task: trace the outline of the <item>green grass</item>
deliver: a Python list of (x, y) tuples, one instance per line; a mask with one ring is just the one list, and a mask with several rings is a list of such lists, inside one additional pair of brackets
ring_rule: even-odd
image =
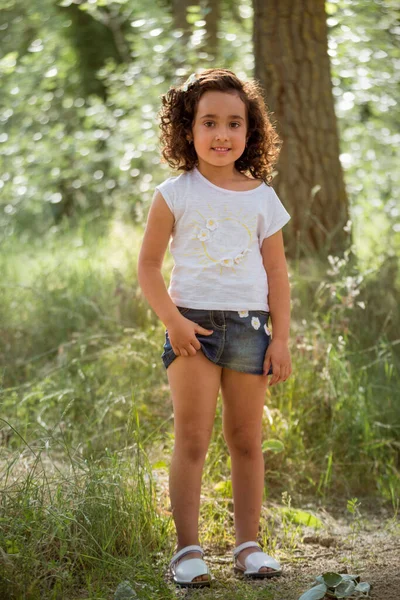
[[(83, 221), (78, 227), (59, 226), (39, 240), (10, 238), (4, 241), (0, 258), (0, 355), (1, 367), (0, 476), (2, 481), (0, 511), (0, 597), (9, 599), (112, 598), (118, 583), (129, 580), (141, 598), (173, 598), (176, 592), (163, 576), (175, 542), (166, 484), (168, 466), (173, 446), (172, 406), (161, 356), (165, 330), (145, 301), (137, 284), (136, 264), (142, 230), (126, 224)], [(269, 390), (263, 420), (264, 439), (280, 441), (265, 452), (265, 503), (260, 530), (265, 546), (289, 558), (308, 516), (297, 511), (306, 497), (317, 505), (332, 499), (369, 498), (398, 510), (399, 484), (400, 411), (399, 396), (400, 321), (398, 304), (399, 282), (396, 259), (382, 256), (380, 268), (358, 270), (350, 255), (340, 261), (332, 259), (330, 268), (310, 260), (289, 263), (292, 291), (292, 375), (286, 383)], [(204, 500), (201, 507), (201, 539), (211, 547), (226, 549), (234, 543), (229, 456), (222, 435), (222, 418), (220, 401), (203, 477)], [(235, 581), (235, 585), (221, 583), (213, 590), (190, 593), (203, 598), (274, 598), (270, 590), (257, 590)], [(165, 276), (171, 263), (167, 255)]]

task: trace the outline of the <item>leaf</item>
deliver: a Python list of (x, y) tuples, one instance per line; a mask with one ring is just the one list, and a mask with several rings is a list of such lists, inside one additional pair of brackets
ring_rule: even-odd
[(222, 495), (222, 497), (227, 498), (233, 498), (232, 485), (231, 479), (226, 481), (222, 481), (218, 483), (214, 486), (214, 489)]
[(316, 528), (321, 528), (322, 524), (321, 520), (309, 513), (305, 511), (293, 509), (285, 508), (281, 508), (282, 511), (289, 520), (293, 522), (298, 524)]
[(283, 451), (284, 451), (285, 447), (283, 443), (279, 440), (275, 439), (271, 439), (263, 442), (262, 446), (262, 450), (263, 452), (270, 451), (275, 453), (279, 453)]
[(359, 583), (360, 581), (360, 576), (356, 575), (346, 574), (341, 574), (342, 579), (345, 581), (353, 580), (355, 583)]
[(327, 572), (322, 575), (324, 582), (327, 586), (331, 588), (335, 588), (343, 581), (342, 577), (338, 573), (332, 572)]
[(114, 600), (135, 600), (137, 599), (137, 595), (136, 593), (130, 585), (128, 581), (122, 581), (117, 587), (114, 596)]
[(351, 596), (355, 590), (356, 586), (356, 584), (352, 581), (342, 581), (342, 583), (341, 583), (336, 587), (335, 592), (337, 598), (345, 598)]
[(0, 63), (0, 74), (10, 74), (14, 71), (17, 64), (18, 52), (10, 52), (1, 58)]
[(20, 548), (15, 540), (6, 540), (6, 550), (7, 554), (17, 554), (20, 552)]
[(321, 584), (316, 586), (315, 586), (309, 590), (304, 593), (299, 599), (300, 600), (319, 600), (323, 599), (326, 593), (327, 588), (325, 584)]
[(152, 465), (152, 469), (156, 469), (167, 468), (167, 464), (166, 461), (162, 460), (156, 462)]
[(330, 16), (331, 15), (336, 14), (336, 13), (338, 10), (338, 8), (336, 4), (332, 2), (326, 2), (325, 4), (325, 8), (326, 14)]
[(358, 583), (355, 589), (355, 591), (363, 592), (368, 593), (370, 590), (371, 585), (367, 582), (361, 582), (359, 583)]

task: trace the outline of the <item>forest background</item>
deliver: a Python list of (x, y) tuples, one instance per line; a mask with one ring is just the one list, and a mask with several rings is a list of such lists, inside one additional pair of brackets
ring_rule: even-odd
[[(175, 542), (167, 488), (168, 465), (173, 445), (173, 415), (166, 375), (160, 358), (165, 331), (138, 288), (136, 262), (154, 186), (173, 173), (160, 160), (158, 116), (161, 94), (196, 70), (219, 65), (261, 82), (284, 143), (273, 185), (293, 218), (285, 233), (292, 294), (292, 377), (268, 392), (264, 416), (265, 494), (260, 539), (280, 556), (294, 576), (270, 589), (229, 584), (212, 592), (217, 597), (296, 599), (315, 569), (295, 570), (305, 538), (335, 540), (336, 548), (349, 530), (353, 541), (339, 549), (333, 567), (363, 567), (353, 559), (362, 537), (362, 518), (389, 537), (398, 531), (400, 450), (399, 149), (400, 12), (394, 0), (281, 1), (222, 0), (197, 4), (181, 0), (87, 0), (2, 0), (0, 22), (0, 160), (0, 357), (1, 370), (0, 469), (0, 597), (8, 598), (111, 598), (122, 580), (138, 598), (173, 598), (176, 592), (163, 574)], [(233, 514), (229, 456), (222, 435), (220, 402), (205, 468), (201, 515), (201, 538), (216, 557), (232, 546)], [(172, 262), (168, 252), (163, 269), (167, 285)], [(400, 581), (380, 597), (395, 598)], [(345, 520), (336, 532), (331, 515)], [(371, 574), (390, 580), (387, 570)]]

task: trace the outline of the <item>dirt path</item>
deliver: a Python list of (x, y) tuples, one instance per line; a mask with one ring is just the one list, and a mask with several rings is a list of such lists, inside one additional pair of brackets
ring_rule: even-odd
[(357, 525), (350, 523), (347, 517), (334, 517), (324, 510), (324, 527), (317, 532), (303, 528), (303, 537), (299, 539), (295, 549), (284, 557), (279, 555), (284, 571), (284, 577), (267, 580), (253, 580), (244, 582), (243, 577), (235, 575), (232, 570), (232, 560), (230, 551), (226, 552), (204, 545), (207, 560), (215, 580), (211, 589), (193, 590), (176, 588), (177, 597), (181, 597), (234, 599), (297, 600), (303, 592), (311, 587), (317, 575), (329, 571), (359, 575), (362, 581), (368, 581), (372, 587), (369, 597), (375, 600), (400, 600), (400, 524), (395, 518), (389, 518), (383, 514), (366, 517)]

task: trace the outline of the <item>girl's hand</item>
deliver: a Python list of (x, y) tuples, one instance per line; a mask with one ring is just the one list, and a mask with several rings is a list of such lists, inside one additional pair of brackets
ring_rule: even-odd
[(214, 330), (209, 330), (202, 327), (196, 323), (180, 315), (179, 317), (169, 324), (168, 333), (172, 348), (176, 356), (194, 356), (201, 347), (201, 345), (195, 334), (199, 333), (203, 335), (211, 335)]
[(292, 372), (291, 359), (288, 343), (282, 340), (274, 339), (273, 338), (267, 349), (263, 366), (264, 374), (267, 375), (271, 364), (272, 366), (273, 374), (268, 382), (268, 375), (267, 377), (267, 382), (270, 387), (280, 382), (286, 381)]

